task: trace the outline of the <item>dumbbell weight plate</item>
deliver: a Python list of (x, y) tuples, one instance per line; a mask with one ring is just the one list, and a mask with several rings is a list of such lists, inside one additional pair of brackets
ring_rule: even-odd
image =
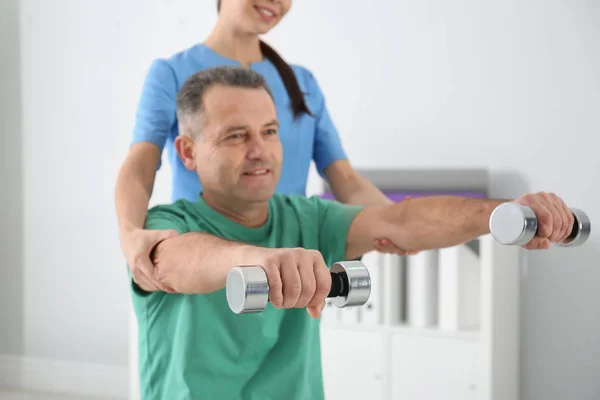
[(584, 243), (588, 238), (591, 232), (591, 222), (587, 214), (580, 209), (576, 208), (570, 208), (570, 210), (573, 214), (574, 218), (574, 226), (571, 235), (563, 242), (556, 244), (562, 247), (578, 246)]
[(355, 306), (364, 305), (369, 299), (371, 291), (371, 281), (369, 272), (365, 265), (359, 261), (347, 261), (334, 263), (330, 270), (333, 273), (346, 273), (350, 289), (346, 296), (339, 296), (332, 298), (332, 303), (337, 307)]
[(502, 204), (495, 208), (491, 215), (489, 222), (490, 231), (495, 239), (495, 240), (504, 245), (524, 245), (533, 239), (537, 231), (537, 219), (535, 214), (532, 209), (517, 203), (508, 202)]
[(226, 289), (226, 297), (229, 305), (232, 311), (237, 314), (259, 312), (263, 311), (267, 305), (269, 289), (265, 271), (259, 266), (244, 266), (242, 267), (235, 267), (230, 270), (227, 278)]

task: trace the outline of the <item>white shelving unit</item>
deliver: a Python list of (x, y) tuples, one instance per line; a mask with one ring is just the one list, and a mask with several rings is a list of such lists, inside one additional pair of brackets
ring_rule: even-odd
[[(367, 399), (378, 400), (406, 399), (411, 400), (516, 400), (518, 396), (518, 382), (519, 260), (520, 248), (499, 245), (489, 234), (479, 239), (479, 255), (478, 324), (467, 329), (442, 329), (435, 322), (427, 327), (414, 328), (405, 320), (390, 322), (390, 318), (382, 318), (380, 323), (365, 323), (359, 310), (328, 308), (322, 322), (322, 357), (327, 400)], [(383, 279), (384, 285), (373, 289), (372, 294), (383, 301), (380, 307), (393, 309), (395, 305), (386, 303), (389, 299), (398, 298), (390, 290), (405, 291), (408, 279), (403, 279), (395, 284)], [(350, 316), (341, 314), (348, 311)]]

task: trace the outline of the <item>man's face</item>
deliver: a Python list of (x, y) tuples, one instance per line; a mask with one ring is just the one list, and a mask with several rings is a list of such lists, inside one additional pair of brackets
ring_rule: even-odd
[(273, 194), (279, 180), (282, 161), (282, 147), (279, 139), (276, 109), (271, 97), (264, 89), (254, 89), (234, 88), (216, 84), (206, 92), (204, 99), (205, 111), (202, 132), (193, 145), (193, 163), (202, 183), (204, 194), (237, 203), (253, 203), (266, 202)]

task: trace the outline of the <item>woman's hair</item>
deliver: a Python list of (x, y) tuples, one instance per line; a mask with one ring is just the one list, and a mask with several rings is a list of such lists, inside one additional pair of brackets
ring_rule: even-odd
[[(301, 90), (298, 82), (293, 70), (274, 49), (261, 40), (260, 43), (260, 49), (264, 56), (271, 61), (277, 70), (286, 88), (288, 94), (291, 100), (292, 108), (295, 119), (302, 113), (306, 113), (313, 116), (305, 101), (304, 95)], [(221, 0), (217, 0), (217, 11), (220, 11)]]

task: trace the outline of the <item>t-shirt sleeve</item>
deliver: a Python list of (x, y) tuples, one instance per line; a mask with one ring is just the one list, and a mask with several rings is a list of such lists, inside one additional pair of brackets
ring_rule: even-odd
[(185, 214), (181, 209), (178, 202), (168, 205), (161, 205), (153, 207), (149, 210), (145, 221), (144, 228), (148, 230), (168, 230), (172, 229), (181, 234), (189, 232), (189, 227), (187, 223)]
[(357, 214), (363, 209), (363, 205), (351, 205), (345, 204), (332, 200), (323, 199), (314, 195), (313, 201), (317, 203), (319, 223), (319, 249), (329, 266), (335, 262), (341, 261), (345, 261), (345, 256), (347, 244), (347, 238), (350, 227)]
[(151, 142), (157, 146), (162, 150), (173, 126), (176, 120), (176, 108), (177, 84), (175, 73), (166, 60), (162, 59), (156, 59), (151, 64), (144, 81), (135, 117), (133, 136), (131, 145), (141, 142)]
[(311, 110), (315, 116), (317, 122), (315, 136), (313, 152), (313, 157), (318, 173), (324, 178), (324, 170), (334, 161), (348, 159), (341, 142), (337, 129), (334, 124), (329, 113), (324, 95), (318, 83), (312, 73), (307, 71), (308, 77), (308, 88), (310, 93), (315, 93), (317, 100), (317, 109)]

